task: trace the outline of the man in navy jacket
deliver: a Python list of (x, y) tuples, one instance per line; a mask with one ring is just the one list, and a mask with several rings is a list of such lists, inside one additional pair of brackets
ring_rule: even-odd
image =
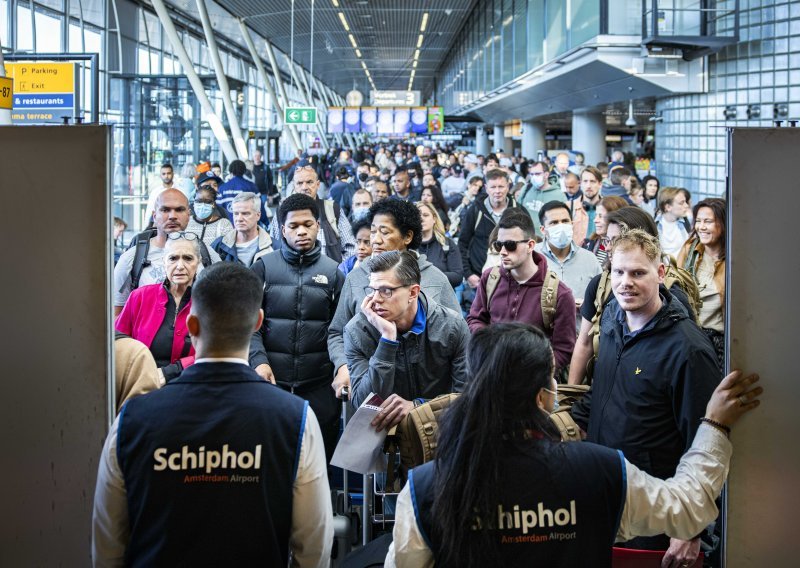
[(286, 566), (291, 552), (296, 566), (328, 566), (333, 535), (331, 507), (322, 438), (317, 419), (305, 401), (264, 381), (247, 365), (250, 335), (263, 321), (261, 285), (255, 273), (236, 263), (220, 263), (206, 270), (193, 287), (191, 312), (186, 322), (197, 354), (195, 364), (165, 388), (129, 400), (123, 407), (105, 443), (100, 462), (93, 514), (93, 558), (95, 566), (242, 565)]

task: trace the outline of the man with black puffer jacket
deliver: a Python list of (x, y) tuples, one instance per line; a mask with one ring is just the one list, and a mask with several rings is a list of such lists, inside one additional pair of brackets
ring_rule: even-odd
[(262, 308), (264, 312), (264, 322), (251, 338), (249, 357), (250, 366), (264, 379), (307, 400), (319, 419), (328, 462), (333, 454), (339, 427), (340, 406), (330, 385), (334, 370), (327, 350), (328, 328), (335, 313), (345, 277), (338, 269), (337, 263), (324, 255), (317, 239), (320, 228), (318, 207), (314, 199), (306, 195), (297, 193), (290, 196), (281, 203), (278, 214), (283, 241), (281, 249), (263, 256), (253, 264), (252, 269), (264, 284)]

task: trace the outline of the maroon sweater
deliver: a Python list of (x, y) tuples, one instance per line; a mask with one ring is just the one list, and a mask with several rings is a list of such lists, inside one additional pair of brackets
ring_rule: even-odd
[(511, 275), (510, 271), (501, 266), (499, 280), (488, 307), (486, 300), (486, 283), (490, 273), (490, 268), (483, 272), (467, 321), (471, 333), (492, 323), (518, 321), (531, 324), (543, 330), (550, 338), (556, 361), (556, 366), (559, 370), (569, 364), (576, 340), (576, 310), (574, 298), (570, 290), (563, 282), (559, 282), (557, 294), (556, 311), (553, 330), (545, 330), (541, 309), (541, 295), (547, 264), (546, 258), (534, 250), (532, 254), (538, 270), (528, 281), (520, 284)]

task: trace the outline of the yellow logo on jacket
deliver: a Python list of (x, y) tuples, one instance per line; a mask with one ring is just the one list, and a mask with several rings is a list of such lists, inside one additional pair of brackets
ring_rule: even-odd
[(638, 375), (643, 371), (637, 366), (636, 371), (635, 369), (635, 374)]

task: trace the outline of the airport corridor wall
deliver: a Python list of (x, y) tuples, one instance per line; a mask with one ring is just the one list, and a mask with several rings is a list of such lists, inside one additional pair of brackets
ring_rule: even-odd
[(0, 355), (3, 390), (0, 396), (0, 447), (3, 453), (0, 489), (0, 566), (90, 566), (91, 514), (98, 461), (107, 429), (110, 407), (108, 388), (111, 363), (110, 272), (110, 212), (108, 198), (110, 127), (86, 126), (0, 126), (0, 158), (4, 212), (2, 227), (4, 247), (0, 297), (3, 305)]
[(759, 373), (765, 390), (760, 407), (737, 423), (732, 435), (734, 450), (727, 502), (726, 567), (743, 568), (796, 566), (798, 562), (797, 529), (800, 512), (800, 442), (800, 381), (797, 376), (798, 369), (800, 309), (797, 297), (800, 272), (795, 232), (798, 226), (798, 185), (796, 167), (800, 143), (800, 128), (743, 129), (735, 128), (728, 131), (728, 235), (727, 270), (728, 309), (726, 325), (730, 368)]

